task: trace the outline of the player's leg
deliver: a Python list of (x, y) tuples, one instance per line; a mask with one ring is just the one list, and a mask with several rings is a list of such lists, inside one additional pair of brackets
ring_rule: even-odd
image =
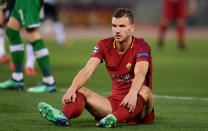
[(6, 55), (5, 46), (4, 31), (4, 12), (1, 8), (0, 11), (0, 62), (2, 63), (6, 63), (10, 61), (10, 58)]
[(168, 26), (170, 22), (170, 20), (166, 18), (163, 18), (160, 25), (159, 29), (158, 44), (158, 48), (161, 49), (163, 48), (164, 44), (164, 40), (166, 31)]
[(14, 64), (14, 72), (20, 72), (22, 75), (22, 71), (24, 59), (24, 44), (22, 42), (20, 35), (20, 31), (22, 27), (20, 23), (16, 18), (12, 17), (11, 16), (7, 24), (6, 33), (8, 38), (10, 42), (10, 53), (11, 51), (12, 60)]
[(87, 88), (82, 88), (78, 91), (81, 93), (86, 97), (86, 108), (94, 117), (98, 119), (103, 117), (112, 112), (112, 109), (110, 101), (105, 97), (102, 96), (94, 92)]
[(161, 49), (162, 49), (162, 48), (164, 45), (164, 40), (166, 31), (169, 24), (173, 16), (174, 12), (174, 8), (171, 2), (168, 2), (167, 0), (163, 0), (165, 1), (163, 9), (163, 17), (160, 24), (159, 29), (158, 43), (156, 44), (158, 44), (158, 48)]
[(58, 21), (56, 21), (56, 23), (55, 21), (53, 25), (53, 29), (56, 39), (57, 43), (60, 45), (64, 45), (66, 41), (66, 36), (64, 31), (64, 27), (62, 23)]
[(12, 16), (15, 15), (17, 15), (18, 20), (19, 20), (26, 31), (27, 39), (32, 45), (35, 52), (35, 53), (39, 66), (40, 67), (43, 74), (43, 85), (37, 86), (33, 88), (30, 88), (26, 91), (31, 92), (52, 92), (56, 90), (55, 82), (53, 77), (51, 73), (49, 58), (49, 54), (48, 50), (45, 46), (43, 40), (42, 40), (39, 27), (40, 27), (40, 12), (42, 5), (42, 0), (37, 0), (33, 1), (29, 0), (16, 0), (14, 9), (12, 11)]
[(178, 4), (177, 13), (177, 19), (176, 23), (177, 21), (177, 25), (178, 41), (178, 47), (183, 50), (185, 49), (184, 35), (185, 29), (185, 25), (187, 16), (185, 15), (187, 15), (186, 8), (186, 4), (184, 0), (179, 6)]
[(0, 25), (0, 62), (3, 63), (8, 63), (10, 61), (10, 57), (6, 55), (5, 45), (4, 32), (3, 25)]
[[(147, 113), (151, 112), (152, 109), (148, 109), (148, 111), (146, 111), (146, 107), (144, 106), (149, 102), (151, 98), (151, 94), (150, 90), (147, 86), (143, 86), (138, 95), (137, 104), (135, 110), (133, 112), (129, 112), (129, 111), (126, 107), (120, 106), (114, 111), (113, 110), (112, 114), (108, 115), (102, 119), (101, 120), (98, 124), (98, 126), (103, 127), (114, 127), (116, 124), (116, 122), (128, 122), (128, 120), (131, 120), (130, 122), (135, 123), (133, 122), (138, 122), (135, 120), (133, 118), (137, 116), (143, 112)], [(147, 114), (143, 114), (145, 118), (145, 116)], [(149, 106), (148, 106), (149, 108), (151, 107)], [(143, 118), (138, 118), (141, 119)], [(152, 106), (151, 108), (153, 108)], [(143, 111), (144, 109), (145, 111)]]
[(44, 102), (40, 102), (38, 105), (38, 110), (39, 110), (41, 115), (47, 120), (59, 126), (67, 126), (69, 125), (69, 121), (65, 114), (60, 110), (55, 108), (48, 104)]
[[(101, 118), (107, 115), (112, 112), (112, 108), (110, 103), (108, 99), (104, 97), (99, 95), (92, 91), (86, 88), (80, 88), (76, 95), (76, 99), (75, 102), (67, 103), (62, 110), (63, 114), (61, 115), (62, 120), (64, 118), (65, 122), (66, 121), (70, 119), (75, 118), (81, 115), (85, 107), (95, 118)], [(48, 120), (54, 123), (55, 123), (55, 120), (53, 119), (56, 119), (56, 122), (59, 121), (58, 123), (61, 122), (57, 119), (61, 116), (57, 116), (59, 115), (56, 113), (61, 111), (45, 103), (43, 104), (40, 103), (38, 108), (41, 112), (41, 115), (45, 117)], [(43, 112), (50, 112), (49, 114)], [(45, 109), (44, 107), (45, 105)], [(50, 111), (51, 110), (53, 111)]]
[(143, 108), (139, 115), (140, 116), (135, 118), (143, 121), (140, 122), (147, 123), (152, 123), (154, 120), (154, 99), (151, 92), (150, 93), (148, 100), (147, 99), (146, 103)]
[(12, 74), (12, 79), (5, 82), (0, 83), (0, 88), (23, 88), (24, 84), (23, 79), (23, 72), (22, 72), (24, 56), (24, 45), (21, 40), (20, 34), (19, 32), (21, 28), (21, 25), (17, 19), (13, 17), (10, 17), (10, 18), (7, 25), (6, 33), (8, 38), (10, 42), (10, 50), (12, 58), (12, 60), (14, 64), (14, 72)]
[[(134, 124), (143, 123), (148, 124), (153, 123), (154, 119), (154, 99), (151, 93), (152, 92), (148, 92), (150, 93), (149, 97), (145, 103), (140, 113), (134, 117), (127, 120), (126, 122), (130, 124)], [(144, 93), (147, 94), (149, 93)], [(147, 89), (146, 91), (148, 91)]]
[[(81, 100), (74, 103), (69, 103), (64, 107), (62, 111), (66, 114), (69, 119), (76, 117), (81, 114), (81, 111), (78, 110), (82, 110), (84, 107), (96, 118), (101, 118), (112, 112), (112, 108), (109, 100), (106, 98), (94, 92), (89, 89), (85, 88), (80, 88), (78, 92), (78, 95), (76, 99), (80, 99)], [(84, 104), (85, 106), (82, 105)]]
[(48, 50), (45, 46), (44, 41), (42, 40), (39, 27), (35, 27), (37, 28), (26, 29), (27, 37), (28, 41), (32, 44), (34, 52), (35, 52), (36, 59), (41, 70), (43, 75), (43, 85), (30, 88), (26, 91), (31, 92), (37, 92), (35, 93), (44, 92), (52, 92), (56, 90), (55, 82), (51, 72), (51, 70), (49, 58), (49, 54)]
[(26, 45), (26, 60), (25, 71), (27, 75), (34, 76), (37, 74), (35, 70), (34, 71), (35, 66), (34, 68), (35, 64), (35, 57), (32, 45), (28, 42)]
[(184, 36), (185, 28), (185, 20), (181, 19), (178, 19), (177, 21), (177, 25), (178, 39), (178, 45), (179, 49), (180, 49), (184, 50), (185, 48)]
[(53, 29), (54, 35), (56, 39), (56, 42), (60, 45), (61, 45), (65, 44), (66, 38), (64, 30), (64, 26), (63, 25), (58, 19), (58, 9), (56, 3), (50, 3), (52, 4), (46, 3), (44, 3), (44, 10), (47, 16), (51, 16), (50, 17), (53, 22)]
[(46, 103), (42, 102), (38, 104), (38, 109), (43, 117), (55, 124), (58, 125), (69, 125), (69, 119), (75, 118), (81, 115), (85, 107), (86, 102), (86, 98), (82, 93), (78, 92), (76, 94), (76, 98), (75, 102), (67, 103), (62, 110), (57, 109)]

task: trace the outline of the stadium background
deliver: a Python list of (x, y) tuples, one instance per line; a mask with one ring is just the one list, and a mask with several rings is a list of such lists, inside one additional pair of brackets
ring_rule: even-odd
[[(136, 29), (134, 35), (138, 37), (143, 37), (150, 45), (152, 49), (154, 74), (153, 75), (153, 92), (155, 99), (155, 106), (156, 118), (154, 123), (150, 125), (132, 125), (120, 124), (112, 130), (184, 130), (192, 131), (200, 130), (204, 131), (208, 129), (208, 91), (207, 87), (208, 73), (208, 51), (208, 19), (207, 15), (208, 9), (208, 4), (207, 0), (196, 0), (198, 5), (197, 13), (193, 15), (189, 14), (187, 23), (186, 38), (187, 49), (183, 51), (178, 50), (177, 45), (176, 32), (174, 27), (176, 23), (173, 23), (167, 33), (164, 50), (160, 51), (156, 48), (159, 21), (161, 17), (162, 0), (111, 0), (59, 0), (57, 4), (59, 7), (59, 18), (64, 23), (67, 36), (67, 44), (63, 47), (58, 46), (55, 42), (51, 29), (52, 23), (48, 20), (43, 23), (42, 30), (43, 37), (50, 52), (51, 63), (58, 90), (57, 93), (29, 94), (24, 91), (20, 91), (0, 90), (0, 130), (74, 130), (82, 130), (86, 131), (103, 130), (96, 127), (93, 119), (86, 110), (81, 117), (71, 120), (71, 127), (58, 127), (41, 118), (37, 109), (37, 104), (42, 101), (46, 102), (58, 108), (62, 108), (61, 101), (62, 96), (72, 81), (77, 72), (82, 68), (89, 58), (95, 44), (101, 39), (111, 36), (111, 32), (110, 23), (113, 10), (120, 7), (126, 7), (130, 8), (134, 11), (136, 18)], [(107, 71), (102, 63), (89, 82), (85, 86), (104, 96), (108, 96), (111, 90), (111, 83)], [(38, 75), (34, 77), (25, 76), (25, 82), (26, 88), (41, 82), (41, 76), (40, 71), (36, 66), (36, 70), (38, 71)], [(11, 73), (9, 66), (0, 64), (0, 82), (10, 77)], [(7, 42), (7, 51), (8, 49), (8, 40)]]
[[(144, 37), (144, 36), (149, 37), (157, 38), (158, 32), (158, 25), (160, 21), (162, 13), (163, 0), (131, 0), (131, 3), (127, 0), (116, 0), (112, 1), (94, 0), (69, 0), (71, 1), (63, 0), (58, 0), (57, 6), (59, 10), (58, 15), (59, 13), (59, 18), (67, 28), (66, 32), (71, 38), (78, 37), (99, 37), (103, 38), (107, 37), (111, 35), (111, 30), (110, 26), (111, 18), (112, 13), (116, 8), (125, 7), (129, 8), (133, 10), (135, 15), (135, 22), (137, 26), (137, 29), (134, 34)], [(206, 37), (207, 35), (208, 18), (206, 13), (208, 10), (208, 2), (205, 0), (197, 0), (197, 12), (193, 14), (190, 13), (190, 9), (188, 9), (187, 29), (186, 34), (192, 37), (202, 36)], [(176, 35), (174, 28), (176, 22), (172, 22), (167, 34), (168, 36), (175, 37)], [(46, 21), (44, 26), (44, 34), (51, 33), (51, 21)], [(103, 31), (105, 33), (98, 33), (99, 30)]]
[[(70, 26), (87, 26), (104, 25), (109, 24), (113, 10), (117, 8), (124, 7), (130, 8), (134, 11), (136, 23), (148, 23), (157, 24), (160, 19), (163, 0), (130, 0), (132, 1), (126, 0), (115, 0), (111, 1), (95, 0), (60, 0), (59, 3), (60, 11), (59, 9), (60, 15), (60, 16), (64, 22), (65, 23)], [(193, 26), (196, 25), (207, 25), (208, 23), (208, 18), (206, 17), (206, 13), (208, 9), (208, 4), (206, 0), (197, 0), (198, 12), (194, 15), (189, 15), (189, 20), (188, 24)]]

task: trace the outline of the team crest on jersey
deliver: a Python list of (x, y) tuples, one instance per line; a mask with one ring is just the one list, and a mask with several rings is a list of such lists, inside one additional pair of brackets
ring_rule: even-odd
[(93, 54), (96, 54), (97, 53), (99, 49), (98, 46), (95, 46), (93, 52)]
[(131, 63), (127, 63), (126, 66), (127, 69), (129, 70), (131, 67)]

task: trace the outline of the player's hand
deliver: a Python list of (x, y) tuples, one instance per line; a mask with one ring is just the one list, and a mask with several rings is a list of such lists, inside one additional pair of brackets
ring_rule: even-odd
[(136, 106), (137, 100), (137, 93), (135, 92), (129, 92), (124, 98), (120, 105), (121, 105), (129, 109), (129, 112), (133, 112)]
[(64, 105), (65, 107), (66, 104), (71, 102), (75, 102), (76, 96), (76, 91), (75, 91), (70, 88), (69, 89), (64, 95), (62, 98), (62, 105)]

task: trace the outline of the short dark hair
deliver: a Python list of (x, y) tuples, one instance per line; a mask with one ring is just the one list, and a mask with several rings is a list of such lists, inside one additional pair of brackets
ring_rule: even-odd
[(124, 17), (125, 16), (129, 18), (127, 19), (129, 19), (131, 24), (134, 24), (134, 17), (133, 13), (130, 9), (124, 8), (118, 8), (120, 9), (116, 9), (113, 14), (113, 17), (118, 18)]

